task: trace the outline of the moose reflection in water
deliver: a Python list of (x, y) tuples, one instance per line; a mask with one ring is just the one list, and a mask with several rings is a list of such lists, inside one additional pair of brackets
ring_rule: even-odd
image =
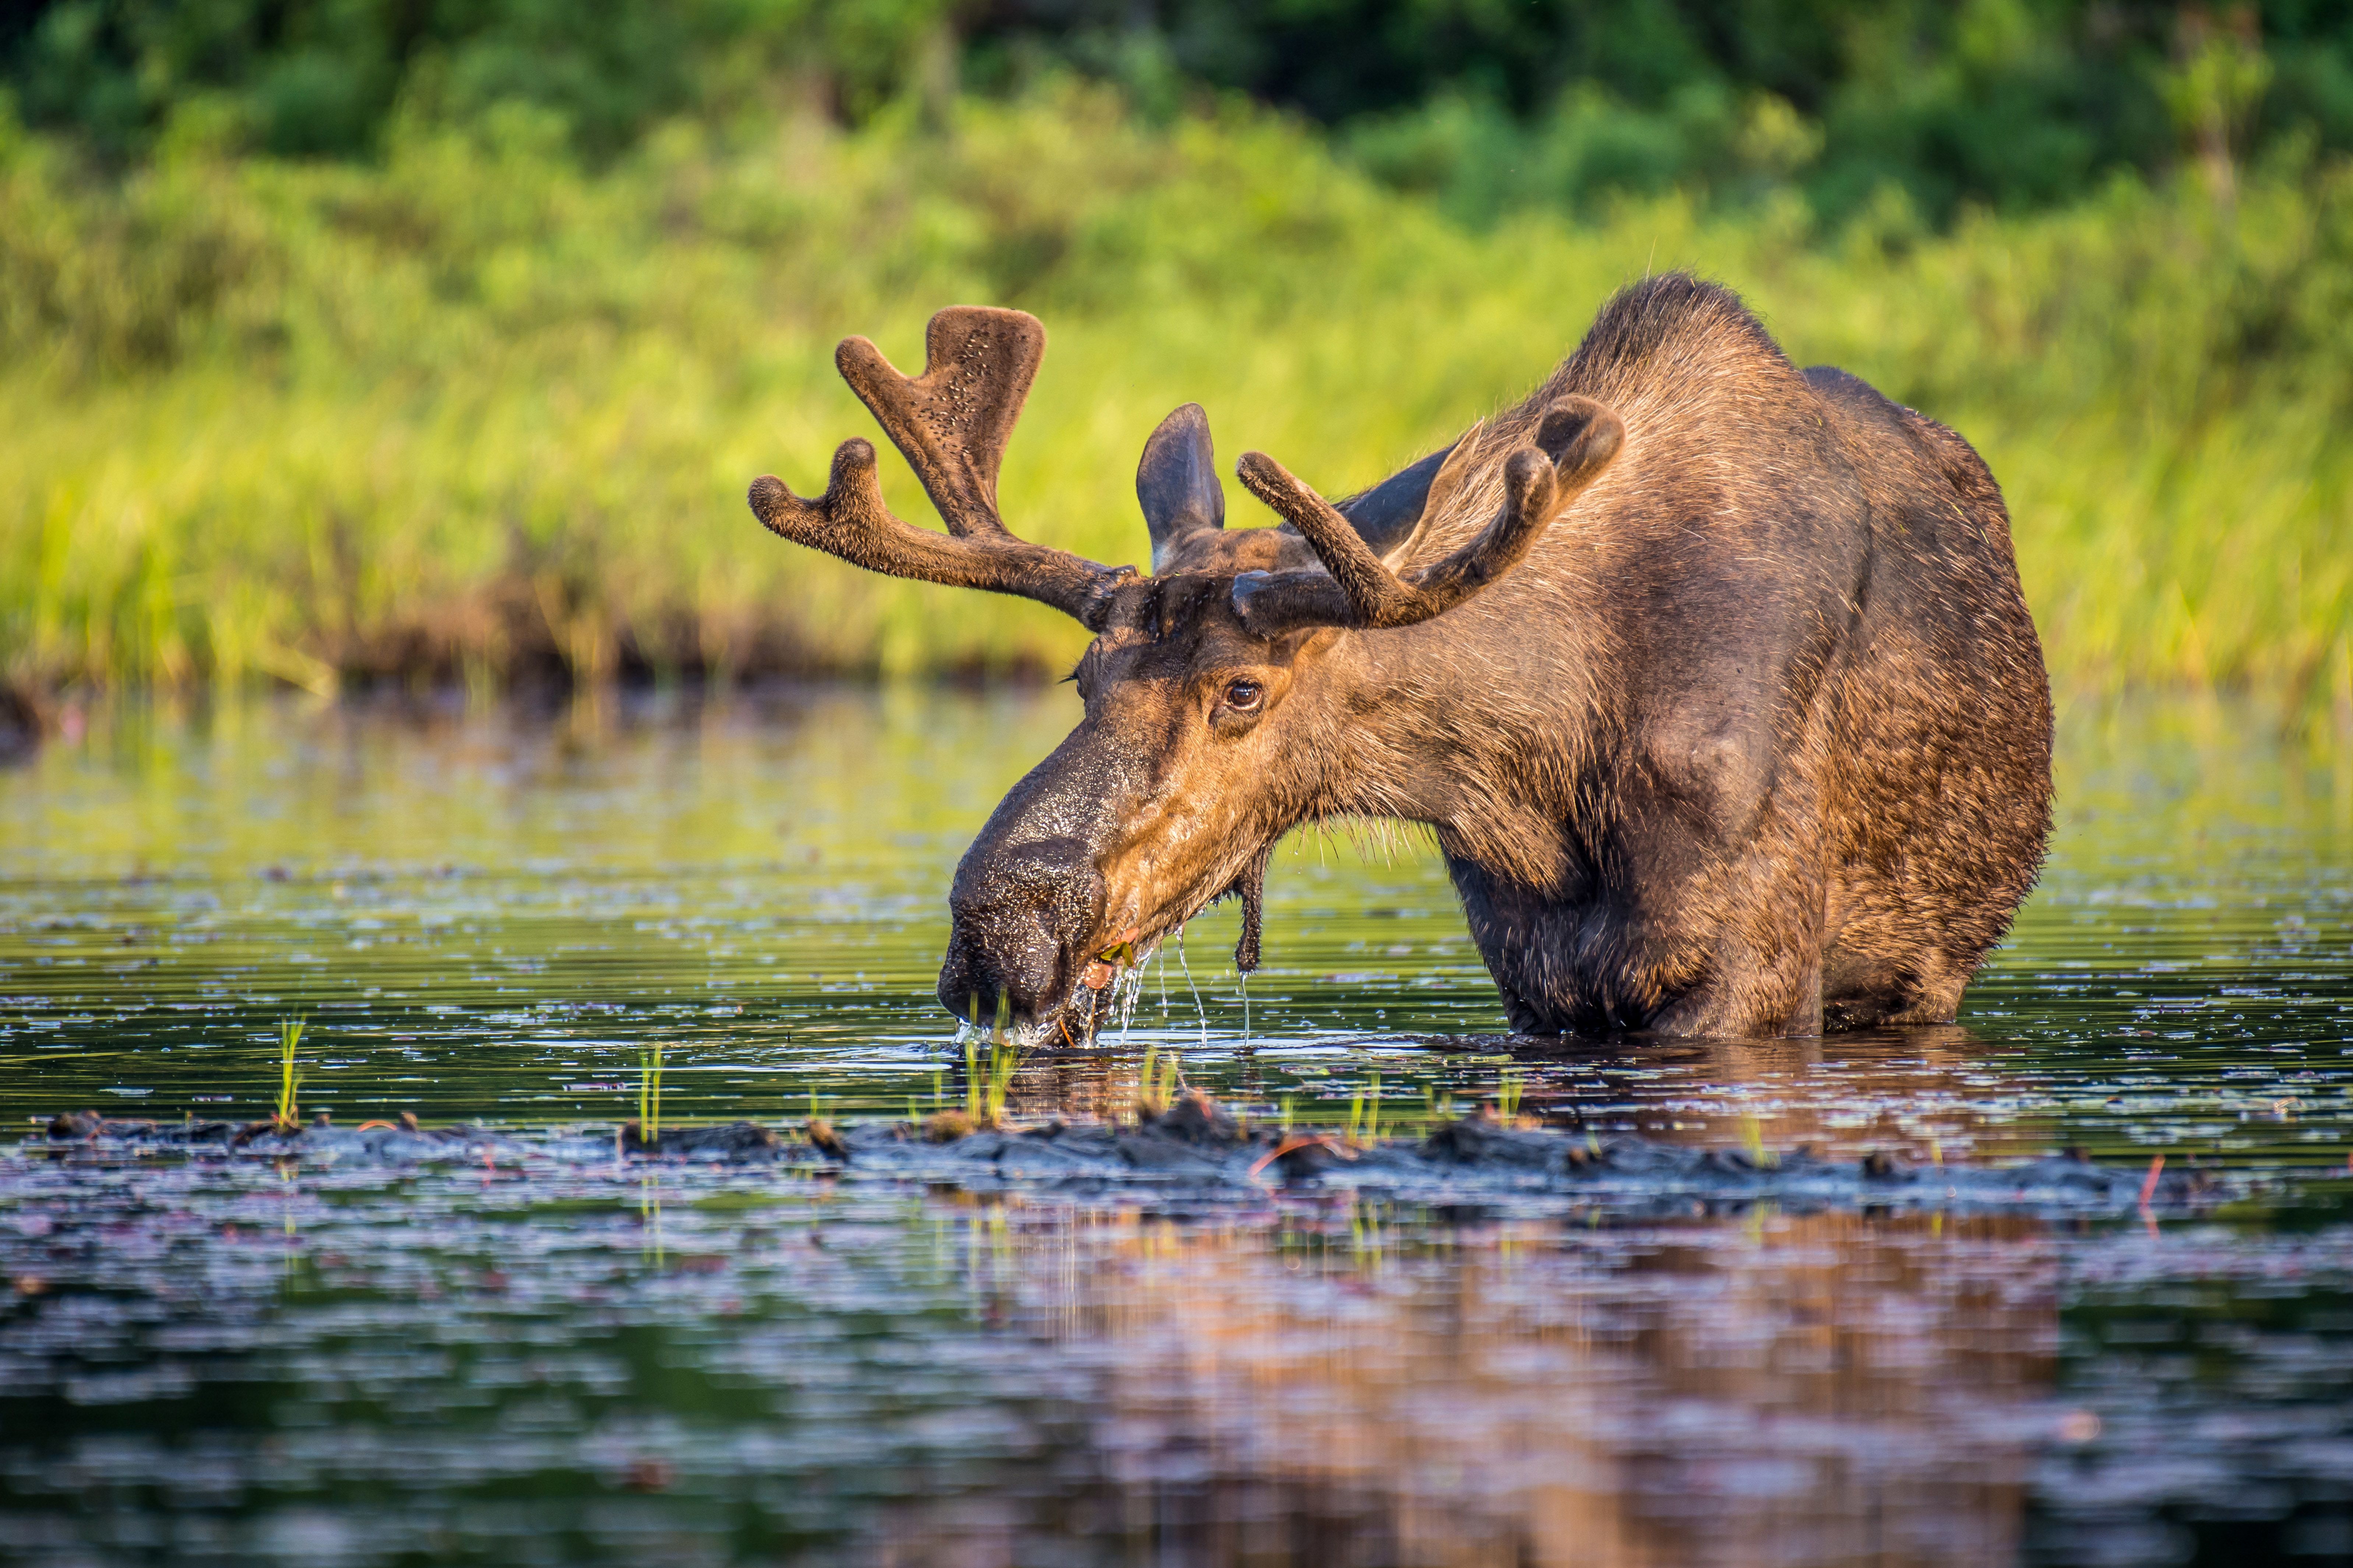
[(2033, 884), (2050, 823), (2051, 705), (2039, 644), (2020, 590), (2003, 501), (1988, 468), (1960, 437), (1835, 370), (1799, 371), (1729, 291), (1672, 274), (1620, 293), (1573, 354), (1531, 396), (1359, 496), (1332, 504), (1261, 453), (1245, 454), (1238, 473), (1282, 526), (1228, 531), (1206, 417), (1188, 405), (1153, 434), (1136, 479), (1153, 548), (1150, 577), (1024, 542), (1008, 531), (995, 503), (998, 467), (1044, 349), (1043, 327), (1022, 312), (958, 307), (932, 319), (923, 376), (903, 377), (863, 338), (840, 345), (838, 367), (908, 459), (949, 527), (945, 535), (904, 524), (885, 509), (869, 442), (846, 441), (815, 501), (765, 476), (751, 488), (753, 511), (776, 532), (877, 572), (1026, 596), (1069, 613), (1097, 635), (1075, 672), (1085, 719), (1000, 805), (957, 869), (939, 998), (954, 1014), (1011, 1022), (1029, 1039), (1091, 1037), (1125, 966), (1222, 896), (1245, 902), (1239, 964), (1255, 966), (1263, 877), (1273, 845), (1299, 824), (1349, 816), (1403, 819), (1432, 827), (1513, 1028), (1529, 1035), (1635, 1028), (1684, 1036), (1814, 1036), (1828, 1027), (1951, 1021), (1967, 981)]
[(1753, 1213), (1745, 1223), (1493, 1220), (1433, 1231), (1372, 1204), (1339, 1198), (1272, 1227), (1184, 1222), (1010, 1199), (973, 1205), (965, 1261), (989, 1321), (1035, 1345), (1043, 1363), (1092, 1365), (1080, 1447), (1100, 1471), (1040, 1518), (1028, 1492), (901, 1502), (881, 1524), (888, 1562), (1013, 1561), (1060, 1529), (1152, 1542), (1159, 1561), (1445, 1565), (1760, 1563), (1957, 1568), (2017, 1559), (2031, 1462), (2069, 1421), (2052, 1397), (2059, 1327), (2054, 1244), (2031, 1219)]
[[(1078, 1528), (1151, 1541), (1169, 1560), (1428, 1564), (1873, 1563), (1896, 1568), (2010, 1562), (2019, 1557), (2034, 1460), (2090, 1419), (2056, 1403), (2059, 1248), (2045, 1222), (2022, 1216), (1786, 1213), (1768, 1205), (1636, 1222), (1605, 1212), (1573, 1219), (1461, 1216), (1440, 1230), (1391, 1203), (1339, 1194), (1286, 1196), (1277, 1215), (1191, 1223), (1039, 1199), (967, 1200), (973, 1245), (963, 1254), (989, 1322), (1098, 1369), (1084, 1447), (1103, 1468)], [(1605, 1097), (1653, 1138), (1721, 1145), (1728, 1133), (1696, 1100), (1755, 1105), (1767, 1145), (1837, 1151), (1905, 1137), (1904, 1129), (1857, 1112), (1852, 1073), (1894, 1100), (1956, 1107), (1945, 1132), (1961, 1146), (1986, 1133), (1962, 1109), (1981, 1041), (1950, 1026), (1825, 1041), (1685, 1041), (1651, 1054), (1684, 1070)], [(976, 1531), (1009, 1562), (1053, 1522), (1029, 1515), (1017, 1491), (979, 1519), (970, 1499), (901, 1504), (882, 1526), (891, 1560), (934, 1563)], [(1054, 1052), (1023, 1068), (1015, 1096), (1039, 1115), (1129, 1097), (1134, 1084), (1101, 1059)], [(1556, 1069), (1621, 1066), (1620, 1055), (1526, 1052), (1525, 1067), (1550, 1084), (1525, 1102), (1564, 1123), (1578, 1112)]]

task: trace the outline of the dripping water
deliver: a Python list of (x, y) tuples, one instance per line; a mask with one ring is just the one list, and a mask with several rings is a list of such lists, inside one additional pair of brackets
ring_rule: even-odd
[(1139, 962), (1122, 972), (1115, 981), (1115, 1002), (1119, 1021), (1119, 1044), (1123, 1048), (1126, 1044), (1134, 1016), (1144, 987), (1145, 964)]
[(1209, 1044), (1205, 1007), (1189, 970), (1189, 963), (1186, 951), (1184, 928), (1180, 927), (1176, 934), (1180, 965), (1195, 1005), (1203, 1047), (1207, 1047)]

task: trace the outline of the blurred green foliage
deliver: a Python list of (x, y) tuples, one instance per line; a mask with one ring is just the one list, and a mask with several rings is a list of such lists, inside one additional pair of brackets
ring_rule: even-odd
[(196, 109), (237, 145), (282, 155), (381, 156), (401, 116), (462, 123), (519, 103), (554, 117), (577, 152), (606, 160), (680, 114), (718, 123), (797, 99), (853, 127), (912, 90), (937, 115), (961, 87), (1013, 98), (1071, 68), (1118, 83), (1134, 102), (1166, 120), (1206, 91), (1238, 92), (1335, 128), (1342, 147), (1385, 184), (1437, 196), (1454, 216), (1483, 224), (1530, 202), (1590, 211), (1614, 195), (1685, 190), (1740, 203), (1793, 184), (1831, 221), (1900, 198), (1938, 226), (1972, 203), (2010, 211), (2084, 197), (2121, 169), (2151, 175), (2192, 163), (2226, 180), (2250, 161), (2299, 164), (2353, 146), (2353, 8), (2333, 0), (610, 0), (592, 7), (552, 0), (0, 0), (0, 72), (31, 125), (70, 131), (117, 161), (139, 154)]
[[(517, 101), (453, 122), (396, 114), (373, 161), (288, 160), (236, 153), (200, 114), (168, 121), (149, 157), (114, 180), (91, 179), (85, 151), (0, 117), (0, 678), (21, 684), (272, 678), (323, 690), (355, 676), (464, 680), (484, 691), (540, 668), (594, 682), (623, 670), (726, 677), (784, 669), (1050, 668), (1075, 655), (1084, 633), (1039, 605), (863, 574), (761, 533), (742, 498), (763, 470), (814, 490), (835, 443), (872, 426), (831, 370), (832, 342), (858, 331), (913, 367), (929, 310), (953, 301), (1018, 303), (1047, 320), (1052, 343), (1000, 489), (1016, 530), (1116, 563), (1145, 555), (1131, 479), (1143, 436), (1176, 404), (1204, 402), (1226, 457), (1259, 446), (1334, 493), (1378, 478), (1541, 379), (1613, 289), (1653, 268), (1690, 267), (1740, 288), (1800, 363), (1841, 363), (1975, 440), (2009, 489), (2026, 585), (2063, 679), (2267, 681), (2353, 703), (2353, 168), (2337, 158), (2244, 173), (2226, 202), (2195, 169), (2161, 183), (2120, 175), (2060, 210), (1964, 213), (1940, 231), (1894, 190), (1834, 225), (1786, 185), (1730, 206), (1685, 192), (1619, 199), (1588, 220), (1534, 206), (1473, 229), (1371, 178), (1303, 123), (1230, 100), (1155, 124), (1118, 92), (1062, 79), (1003, 100), (896, 100), (853, 131), (810, 104), (719, 123), (680, 118), (600, 160), (583, 156), (564, 115)], [(904, 516), (929, 515), (913, 479), (886, 457), (885, 489)], [(1236, 522), (1272, 521), (1233, 489)]]
[(858, 119), (901, 91), (924, 66), (926, 39), (945, 34), (944, 0), (0, 0), (0, 70), (33, 125), (71, 130), (116, 158), (143, 151), (194, 108), (243, 146), (283, 155), (359, 155), (381, 151), (387, 127), (401, 114), (469, 121), (509, 105), (526, 104), (558, 121), (575, 148), (592, 156), (611, 156), (663, 119), (687, 111), (722, 115), (784, 91), (817, 92), (838, 115)]
[(2353, 7), (2303, 0), (2216, 5), (2153, 0), (1297, 0), (1260, 7), (1225, 0), (1003, 0), (976, 32), (975, 77), (991, 81), (1025, 59), (1079, 58), (1148, 97), (1187, 79), (1239, 89), (1332, 125), (1369, 170), (1390, 184), (1439, 195), (1456, 215), (1481, 221), (1530, 201), (1587, 206), (1613, 194), (1700, 190), (1739, 200), (1794, 181), (1823, 216), (1841, 219), (1899, 191), (1915, 210), (1941, 224), (1968, 203), (2014, 210), (2084, 196), (2120, 169), (2150, 174), (2223, 151), (2234, 161), (2353, 148)]

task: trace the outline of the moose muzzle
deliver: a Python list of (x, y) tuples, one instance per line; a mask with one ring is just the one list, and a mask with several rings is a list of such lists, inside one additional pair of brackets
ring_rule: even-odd
[(1088, 945), (1101, 926), (1106, 894), (1088, 844), (1072, 837), (1051, 837), (1003, 844), (995, 833), (985, 833), (959, 865), (950, 897), (953, 931), (937, 986), (940, 1000), (954, 1015), (986, 1025), (1001, 1016), (1026, 1031), (1050, 1026), (1071, 1002), (1093, 955)]

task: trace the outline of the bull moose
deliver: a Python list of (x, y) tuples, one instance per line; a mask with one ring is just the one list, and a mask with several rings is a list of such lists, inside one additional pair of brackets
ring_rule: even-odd
[(1203, 410), (1179, 407), (1148, 438), (1135, 481), (1152, 546), (1148, 576), (1026, 542), (1006, 529), (995, 499), (1003, 451), (1044, 352), (1042, 325), (1018, 310), (955, 307), (931, 319), (923, 375), (905, 378), (863, 337), (839, 345), (838, 368), (909, 461), (948, 530), (915, 528), (887, 511), (868, 441), (844, 442), (815, 501), (765, 476), (748, 500), (770, 531), (872, 571), (1028, 597), (1071, 615), (1096, 636), (1074, 671), (1084, 719), (1000, 804), (956, 870), (939, 996), (952, 1013), (1009, 1019), (1027, 1039), (1091, 1035), (1116, 973), (1219, 898), (1244, 900), (1240, 967), (1256, 967), (1263, 879), (1272, 846), (1295, 825), (1342, 816), (1399, 818), (1431, 827), (1514, 1031), (1757, 1037), (1953, 1019), (1965, 984), (2035, 881), (2050, 826), (2052, 708), (2040, 644), (2020, 587), (2004, 501), (1986, 465), (1961, 437), (1834, 368), (1797, 369), (1734, 293), (1678, 273), (1627, 287), (1535, 394), (1356, 497), (1332, 502), (1261, 452), (1241, 457), (1238, 477), (1282, 523), (1229, 531)]

